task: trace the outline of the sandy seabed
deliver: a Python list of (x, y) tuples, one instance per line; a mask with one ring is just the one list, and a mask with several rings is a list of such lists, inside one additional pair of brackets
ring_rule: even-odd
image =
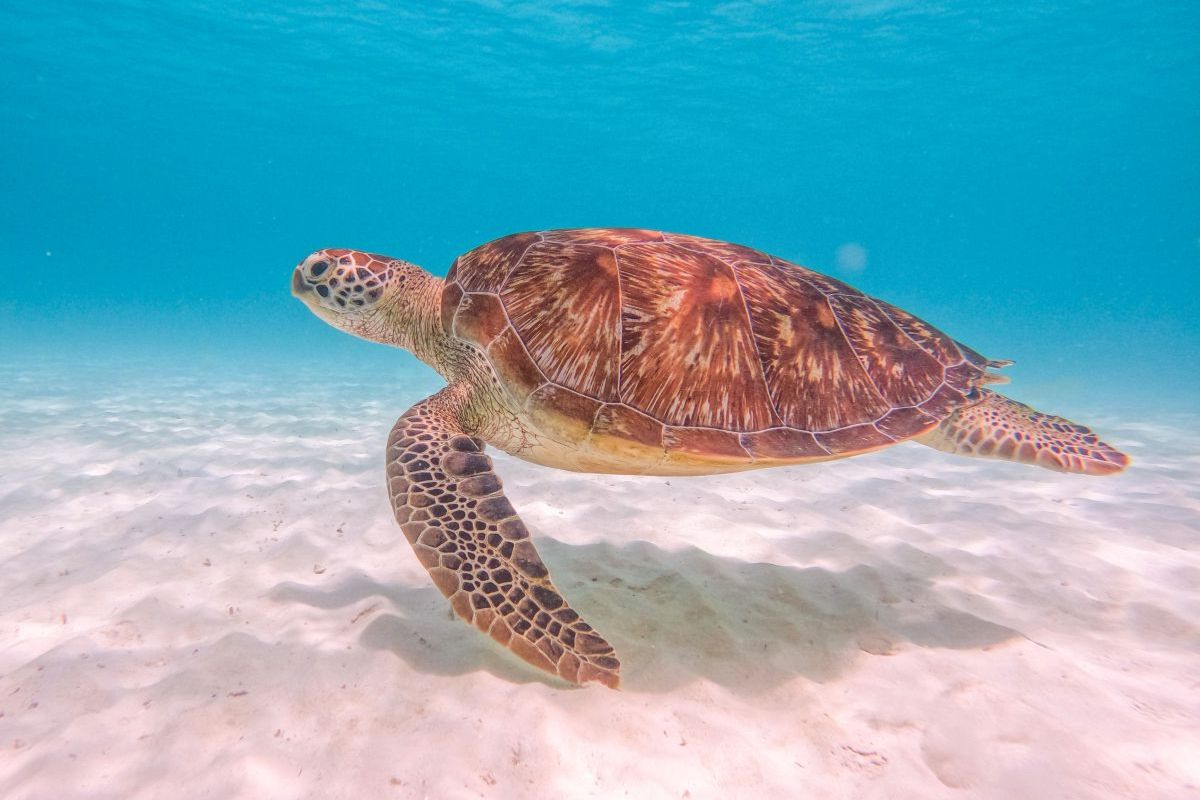
[(1184, 798), (1200, 794), (1200, 419), (1183, 415), (1146, 420), (1086, 419), (1136, 460), (1128, 474), (1108, 479), (1066, 476), (1013, 464), (958, 459), (913, 444), (839, 463), (707, 478), (671, 479), (578, 475), (536, 467), (499, 454), (496, 465), (564, 595), (617, 649), (623, 660), (623, 689), (571, 688), (536, 672), (451, 615), (390, 516), (383, 485), (382, 445), (395, 416), (436, 385), (425, 375), (399, 382), (306, 372), (203, 377), (181, 364), (173, 372), (117, 375), (98, 367), (69, 374), (8, 368), (0, 397), (0, 791), (4, 798), (644, 798)]

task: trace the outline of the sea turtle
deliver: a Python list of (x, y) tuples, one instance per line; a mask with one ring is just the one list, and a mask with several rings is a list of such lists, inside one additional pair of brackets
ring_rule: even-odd
[(613, 649), (560, 595), (485, 453), (485, 443), (530, 462), (581, 472), (663, 475), (700, 475), (844, 458), (911, 439), (951, 453), (1007, 459), (1064, 471), (1099, 475), (1119, 472), (1129, 460), (1083, 426), (1040, 412), (982, 387), (1005, 379), (989, 371), (1011, 362), (991, 361), (911, 315), (832, 278), (744, 246), (699, 237), (633, 229), (578, 229), (520, 233), (497, 239), (456, 258), (444, 280), (400, 259), (347, 249), (322, 249), (304, 259), (292, 274), (292, 292), (323, 320), (356, 336), (406, 349), (443, 375), (449, 385), (409, 409), (396, 421), (386, 444), (386, 477), (394, 514), (413, 550), (455, 612), (527, 661), (571, 682), (618, 685), (620, 664)]

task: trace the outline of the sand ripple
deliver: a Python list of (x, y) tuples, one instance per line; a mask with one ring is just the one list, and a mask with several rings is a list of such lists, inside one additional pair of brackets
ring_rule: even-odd
[(15, 369), (0, 396), (0, 794), (6, 797), (609, 797), (1182, 797), (1200, 785), (1200, 523), (1200, 419), (1183, 416), (1155, 422), (1089, 419), (1134, 457), (1134, 468), (1117, 479), (1092, 479), (951, 457), (913, 444), (838, 464), (699, 479), (650, 479), (558, 473), (499, 456), (497, 465), (563, 591), (624, 656), (625, 690), (570, 689), (528, 669), (453, 619), (388, 515), (381, 464), (384, 438), (396, 415), (435, 386), (426, 373), (340, 374), (323, 365), (287, 370), (96, 365), (91, 370)]

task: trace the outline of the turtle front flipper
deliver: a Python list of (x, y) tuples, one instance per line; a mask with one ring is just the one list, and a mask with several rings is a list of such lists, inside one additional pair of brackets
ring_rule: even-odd
[(530, 539), (528, 531), (505, 496), (482, 441), (465, 432), (460, 414), (470, 393), (463, 387), (451, 386), (415, 405), (397, 421), (389, 437), (386, 456), (389, 493), (395, 516), (417, 556), (456, 613), (531, 664), (577, 684), (594, 680), (617, 689), (620, 666), (612, 647), (572, 610), (549, 579), (548, 571)]
[(982, 400), (956, 411), (931, 430), (915, 439), (919, 442), (943, 451), (963, 455), (1003, 459), (1041, 466), (1058, 471), (1096, 475), (1106, 475), (1119, 472), (1129, 465), (1128, 456), (1103, 442), (1088, 428), (1057, 416), (1046, 414), (990, 390), (981, 390)]

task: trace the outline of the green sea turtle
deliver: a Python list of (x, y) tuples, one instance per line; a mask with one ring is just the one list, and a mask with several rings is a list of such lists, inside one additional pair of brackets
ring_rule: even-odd
[(395, 516), (417, 556), (456, 613), (527, 661), (569, 681), (618, 685), (620, 665), (612, 647), (561, 597), (484, 452), (486, 443), (527, 461), (574, 471), (658, 475), (699, 475), (844, 458), (911, 439), (951, 453), (1007, 459), (1064, 471), (1099, 475), (1119, 472), (1129, 460), (1081, 425), (1038, 412), (982, 386), (1004, 380), (988, 370), (1010, 362), (990, 361), (913, 316), (829, 277), (743, 246), (702, 238), (635, 229), (578, 229), (514, 234), (483, 245), (457, 258), (444, 280), (400, 259), (345, 249), (320, 249), (293, 271), (292, 292), (323, 320), (356, 336), (406, 349), (443, 375), (449, 385), (406, 411), (391, 430), (386, 449), (387, 483)]

